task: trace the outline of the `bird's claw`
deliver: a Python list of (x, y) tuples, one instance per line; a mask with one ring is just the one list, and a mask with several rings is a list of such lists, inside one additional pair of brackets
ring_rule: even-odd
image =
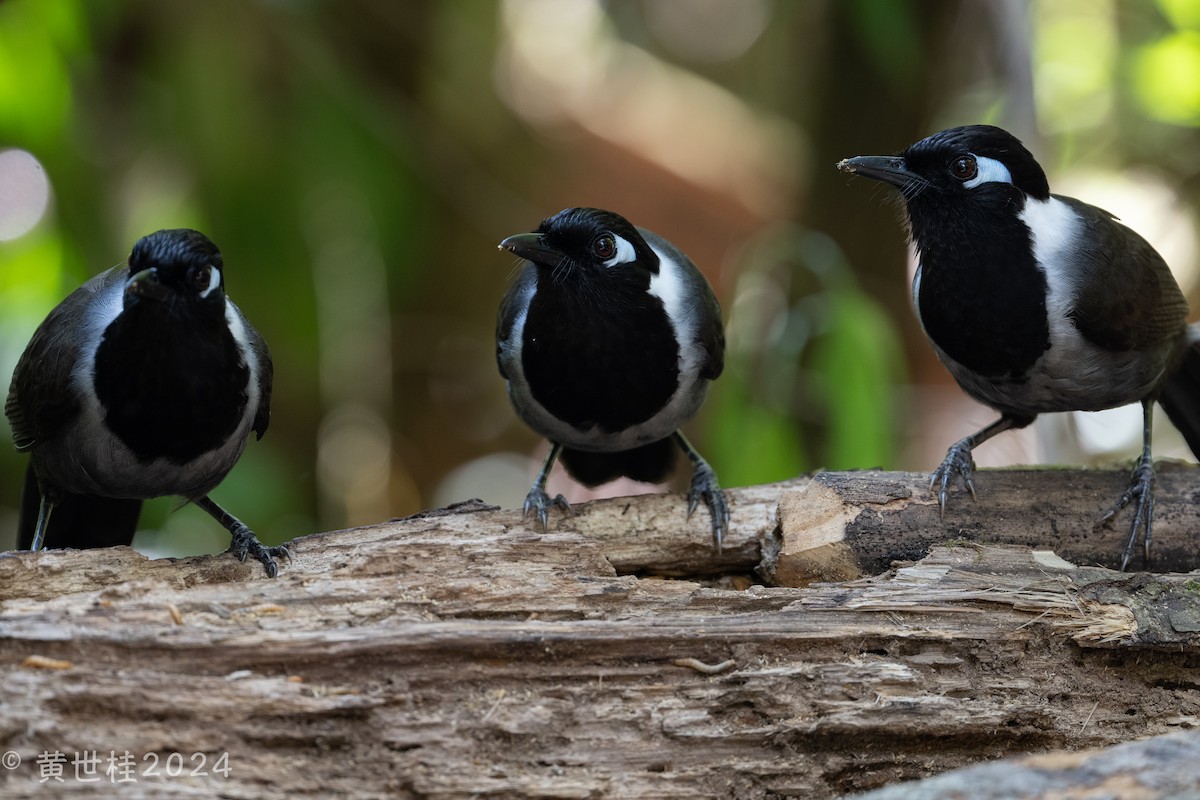
[(706, 463), (694, 469), (688, 497), (688, 506), (687, 515), (689, 519), (701, 500), (705, 501), (711, 515), (714, 541), (717, 552), (721, 552), (724, 535), (730, 520), (730, 515), (724, 494), (719, 485), (716, 474)]
[(944, 515), (945, 508), (949, 490), (956, 476), (961, 477), (973, 500), (977, 499), (973, 477), (975, 466), (973, 459), (971, 445), (964, 440), (956, 443), (949, 448), (946, 456), (941, 464), (931, 475), (929, 485), (931, 490), (935, 489), (941, 515)]
[(561, 509), (567, 517), (573, 514), (572, 510), (568, 502), (562, 494), (556, 495), (552, 500), (541, 486), (536, 486), (528, 492), (523, 505), (523, 513), (526, 517), (533, 510), (544, 534), (547, 530), (549, 509), (555, 507)]
[(263, 545), (249, 528), (243, 525), (232, 533), (231, 544), (228, 551), (241, 562), (245, 562), (248, 556), (252, 556), (262, 564), (268, 576), (272, 578), (277, 577), (279, 567), (277, 558), (290, 562), (292, 558), (291, 550), (285, 545), (268, 547)]
[(1105, 513), (1096, 524), (1096, 528), (1110, 524), (1119, 512), (1131, 503), (1135, 503), (1134, 517), (1130, 529), (1130, 535), (1124, 550), (1120, 570), (1124, 571), (1130, 562), (1139, 531), (1144, 530), (1144, 557), (1148, 562), (1152, 535), (1152, 524), (1154, 501), (1153, 490), (1155, 479), (1153, 464), (1150, 459), (1143, 457), (1138, 462), (1131, 474), (1128, 487), (1122, 495)]

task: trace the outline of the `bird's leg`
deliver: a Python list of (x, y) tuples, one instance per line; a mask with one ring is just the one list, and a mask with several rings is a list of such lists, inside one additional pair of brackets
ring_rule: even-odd
[(196, 505), (208, 513), (231, 533), (231, 544), (228, 551), (241, 561), (245, 562), (247, 555), (251, 555), (263, 565), (269, 577), (275, 578), (278, 573), (278, 565), (274, 558), (291, 559), (291, 553), (286, 545), (267, 547), (262, 544), (248, 526), (223, 509), (208, 496), (204, 496), (195, 501)]
[(719, 485), (715, 471), (681, 433), (677, 431), (672, 435), (692, 463), (693, 473), (688, 498), (688, 516), (690, 517), (698, 505), (700, 500), (704, 499), (710, 511), (714, 541), (718, 554), (722, 548), (724, 534), (730, 519), (730, 515), (724, 494)]
[(570, 516), (571, 512), (569, 504), (563, 495), (559, 494), (551, 500), (545, 490), (551, 468), (563, 449), (563, 444), (551, 442), (550, 450), (536, 478), (533, 486), (528, 493), (523, 504), (523, 514), (528, 515), (530, 511), (534, 511), (544, 534), (547, 528), (548, 511), (552, 507), (557, 507)]
[(1033, 417), (1018, 417), (1005, 413), (996, 421), (973, 434), (963, 438), (950, 447), (941, 465), (930, 475), (930, 490), (936, 489), (940, 512), (944, 513), (949, 488), (955, 477), (960, 476), (974, 500), (976, 495), (973, 476), (975, 466), (972, 453), (974, 448), (998, 434), (1011, 429), (1024, 427), (1033, 421)]
[(1131, 474), (1128, 488), (1110, 509), (1098, 520), (1097, 527), (1110, 523), (1119, 511), (1131, 503), (1136, 502), (1134, 516), (1130, 531), (1130, 535), (1123, 553), (1121, 571), (1125, 570), (1130, 560), (1140, 530), (1144, 528), (1144, 556), (1148, 563), (1152, 536), (1152, 521), (1154, 502), (1153, 491), (1155, 475), (1151, 452), (1153, 400), (1143, 398), (1143, 451)]
[(32, 551), (38, 551), (42, 549), (51, 514), (53, 510), (53, 503), (49, 498), (44, 489), (41, 494), (38, 517), (36, 522), (34, 534), (30, 549)]

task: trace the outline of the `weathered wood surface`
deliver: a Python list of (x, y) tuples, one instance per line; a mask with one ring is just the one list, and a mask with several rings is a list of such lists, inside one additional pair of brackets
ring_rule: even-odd
[[(844, 472), (731, 492), (734, 523), (725, 552), (714, 554), (704, 512), (687, 521), (678, 494), (587, 503), (543, 533), (513, 512), (474, 507), (297, 539), (294, 559), (274, 581), (225, 555), (151, 561), (126, 548), (0, 555), (0, 662), (7, 671), (0, 707), (0, 759), (12, 751), (22, 764), (0, 770), (0, 797), (114, 796), (106, 759), (130, 753), (138, 782), (118, 785), (121, 796), (168, 797), (827, 797), (867, 790), (1013, 754), (1101, 747), (1193, 727), (1200, 721), (1200, 595), (1193, 577), (1072, 566), (1045, 549), (1066, 550), (1124, 484), (1124, 472), (984, 472), (978, 504), (957, 496), (943, 520), (923, 490), (924, 475)], [(804, 588), (752, 585), (753, 568), (807, 581), (799, 536), (824, 531), (812, 547), (829, 548), (831, 489), (842, 501), (842, 537), (857, 564), (870, 565), (892, 546), (881, 529), (870, 549), (852, 524), (867, 514), (876, 528), (894, 524), (901, 554), (922, 555), (929, 542), (956, 541), (879, 575)], [(1159, 485), (1155, 552), (1189, 548), (1190, 497), (1200, 488), (1195, 470), (1165, 470)], [(1084, 562), (1101, 562), (1122, 533), (1079, 537)], [(190, 776), (199, 752), (211, 768), (227, 752), (230, 775)], [(97, 752), (100, 781), (77, 781), (74, 762)], [(43, 764), (62, 753), (63, 781), (41, 781)], [(805, 524), (802, 497), (817, 492), (816, 521)], [(1086, 507), (1084, 521), (1069, 520), (1064, 494)], [(1020, 542), (1023, 547), (965, 543), (970, 536)], [(1016, 514), (1046, 494), (1064, 503)], [(172, 753), (180, 753), (183, 775), (166, 770)], [(143, 774), (158, 758), (158, 776)]]
[(1167, 798), (1182, 800), (1200, 797), (1200, 732), (1189, 731), (1155, 737), (1148, 740), (1127, 743), (1096, 751), (1060, 752), (1004, 760), (959, 770), (922, 781), (899, 784), (855, 797), (859, 800), (1097, 800), (1104, 798), (1115, 800), (1141, 800), (1145, 798)]
[[(961, 488), (952, 493), (943, 516), (928, 489), (928, 474), (873, 471), (820, 473), (785, 495), (782, 501), (783, 532), (775, 582), (795, 586), (809, 579), (842, 580), (885, 570), (893, 560), (920, 558), (930, 544), (955, 539), (1011, 544), (1053, 551), (1070, 562), (1118, 568), (1129, 535), (1130, 513), (1120, 513), (1109, 526), (1097, 527), (1096, 523), (1127, 487), (1128, 472), (1117, 470), (997, 469), (977, 472), (977, 501)], [(1151, 561), (1146, 565), (1139, 541), (1130, 568), (1160, 571), (1186, 571), (1200, 567), (1200, 474), (1195, 465), (1160, 461), (1157, 470)]]

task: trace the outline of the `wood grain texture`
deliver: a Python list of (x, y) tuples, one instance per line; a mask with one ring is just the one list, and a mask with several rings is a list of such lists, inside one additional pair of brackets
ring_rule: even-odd
[[(920, 558), (931, 544), (953, 540), (1011, 544), (1053, 551), (1068, 561), (1117, 568), (1129, 534), (1130, 515), (1122, 512), (1107, 527), (1095, 524), (1127, 487), (1128, 473), (1118, 470), (998, 469), (977, 472), (977, 501), (961, 489), (951, 494), (943, 515), (928, 489), (928, 474), (868, 471), (815, 474), (810, 482), (795, 482), (781, 500), (781, 525), (776, 583), (801, 586), (806, 580), (839, 580), (884, 571), (893, 561)], [(1160, 571), (1188, 571), (1200, 565), (1200, 496), (1196, 465), (1160, 461), (1157, 467), (1151, 558), (1147, 565), (1139, 543), (1130, 567)]]
[(855, 796), (856, 800), (946, 800), (950, 798), (970, 798), (976, 800), (1090, 800), (1096, 798), (1194, 798), (1200, 794), (1200, 732), (1188, 731), (1127, 743), (1096, 751), (1062, 752), (1010, 759), (963, 769), (925, 780), (901, 784)]
[[(0, 659), (8, 673), (0, 709), (0, 749), (20, 755), (20, 767), (0, 770), (0, 796), (114, 795), (112, 782), (76, 782), (70, 761), (77, 753), (131, 753), (141, 769), (151, 756), (229, 753), (230, 777), (148, 776), (120, 787), (122, 797), (327, 797), (834, 797), (1015, 754), (1102, 747), (1194, 727), (1200, 719), (1200, 591), (1190, 575), (1115, 572), (1065, 562), (1032, 533), (1021, 545), (992, 546), (954, 536), (952, 545), (918, 546), (952, 530), (951, 509), (932, 531), (902, 514), (938, 515), (923, 494), (881, 503), (896, 515), (879, 514), (874, 502), (923, 477), (892, 473), (835, 473), (814, 478), (850, 506), (848, 522), (876, 513), (916, 557), (873, 575), (803, 588), (761, 585), (753, 570), (777, 571), (789, 524), (802, 525), (804, 502), (792, 503), (790, 524), (780, 523), (785, 495), (809, 492), (810, 480), (732, 490), (730, 546), (716, 555), (703, 511), (687, 520), (679, 495), (625, 498), (582, 505), (543, 533), (517, 513), (475, 504), (359, 529), (317, 534), (294, 541), (295, 560), (273, 581), (227, 555), (151, 561), (129, 549), (0, 554)], [(995, 470), (980, 476), (980, 502), (961, 506), (977, 537), (1013, 535), (1006, 517), (988, 522), (986, 502), (1007, 509)], [(1161, 541), (1185, 540), (1171, 520), (1188, 518), (1180, 498), (1200, 487), (1193, 470), (1160, 482)], [(1031, 472), (1039, 491), (1078, 492), (1079, 472)], [(39, 782), (38, 756), (58, 751), (66, 757), (64, 784)], [(1096, 473), (1104, 491), (1122, 481), (1120, 473)], [(825, 519), (838, 508), (826, 494)]]

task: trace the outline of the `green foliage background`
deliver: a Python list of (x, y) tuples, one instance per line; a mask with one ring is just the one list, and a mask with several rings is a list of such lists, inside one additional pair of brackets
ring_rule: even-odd
[[(912, 319), (897, 208), (879, 188), (850, 183), (832, 167), (844, 155), (895, 151), (938, 128), (978, 121), (1001, 123), (1026, 138), (1051, 172), (1085, 161), (1113, 171), (1137, 167), (1157, 175), (1194, 208), (1200, 159), (1200, 2), (1041, 0), (1028, 5), (916, 0), (811, 0), (746, 4), (768, 15), (760, 36), (737, 56), (718, 61), (674, 51), (655, 34), (654, 14), (697, 15), (696, 6), (667, 0), (560, 0), (601, 15), (606, 40), (635, 46), (655, 61), (736, 98), (740, 107), (792, 130), (796, 167), (788, 196), (772, 208), (752, 208), (661, 168), (652, 158), (579, 126), (515, 113), (500, 89), (518, 2), (326, 0), (10, 0), (0, 4), (0, 146), (26, 149), (40, 161), (54, 190), (51, 210), (31, 234), (0, 244), (0, 370), (8, 374), (34, 327), (73, 286), (125, 257), (136, 238), (161, 227), (195, 227), (209, 234), (225, 252), (229, 293), (270, 341), (276, 364), (275, 409), (268, 437), (254, 444), (215, 496), (271, 541), (417, 511), (433, 503), (448, 475), (491, 454), (533, 454), (536, 440), (509, 411), (493, 359), (493, 317), (513, 265), (494, 245), (566, 205), (605, 205), (681, 243), (712, 280), (731, 319), (728, 368), (689, 433), (728, 485), (783, 479), (816, 467), (929, 467), (908, 462), (899, 439), (910, 409), (908, 384), (940, 373)], [(161, 552), (219, 551), (228, 541), (203, 515), (164, 499), (148, 508), (139, 544)], [(0, 447), (0, 545), (11, 534), (25, 457)], [(479, 486), (486, 499), (514, 507), (523, 495), (509, 483)], [(683, 146), (700, 132), (682, 124), (671, 134)]]

